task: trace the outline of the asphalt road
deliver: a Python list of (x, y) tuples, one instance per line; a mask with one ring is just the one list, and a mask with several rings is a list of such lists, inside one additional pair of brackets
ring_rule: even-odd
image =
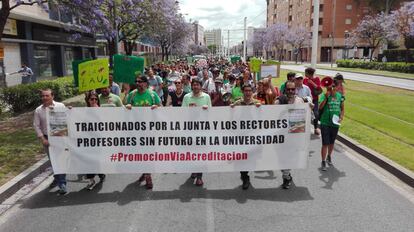
[[(414, 90), (414, 80), (401, 79), (389, 77), (375, 75), (361, 74), (357, 73), (345, 72), (340, 71), (341, 74), (343, 74), (345, 79), (353, 80), (358, 81), (388, 86), (411, 90)], [(306, 67), (302, 65), (281, 65), (281, 68), (295, 71), (304, 72)], [(326, 70), (320, 69), (316, 69), (316, 73), (320, 75), (330, 76), (334, 76), (339, 71)]]
[(287, 231), (414, 231), (414, 190), (410, 189), (410, 196), (402, 195), (384, 181), (373, 174), (357, 162), (341, 146), (337, 146), (333, 157), (335, 166), (329, 168), (327, 172), (320, 171), (320, 139), (312, 138), (308, 169), (293, 170), (294, 186), (288, 190), (284, 190), (279, 187), (282, 181), (280, 171), (271, 171), (250, 173), (253, 187), (246, 191), (241, 190), (239, 173), (216, 173), (204, 174), (205, 185), (201, 188), (193, 185), (186, 174), (153, 174), (154, 188), (151, 192), (135, 183), (139, 175), (109, 175), (102, 187), (89, 191), (83, 190), (87, 182), (78, 182), (76, 176), (70, 176), (71, 181), (68, 185), (69, 194), (58, 197), (55, 192), (48, 189), (48, 184), (52, 181), (50, 177), (2, 215), (0, 217), (0, 232), (15, 232), (38, 231), (44, 232), (103, 231), (114, 232), (135, 231)]

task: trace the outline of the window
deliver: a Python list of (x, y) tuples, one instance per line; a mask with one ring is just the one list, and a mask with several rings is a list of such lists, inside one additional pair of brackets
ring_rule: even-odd
[(352, 5), (351, 4), (347, 4), (346, 6), (346, 10), (352, 10)]
[(323, 12), (324, 5), (322, 4), (321, 3), (319, 8), (320, 12)]
[(346, 25), (350, 25), (352, 22), (352, 20), (348, 18), (346, 20), (345, 18), (345, 23)]
[(323, 18), (319, 18), (319, 25), (323, 25)]
[(72, 75), (73, 73), (72, 66), (72, 62), (74, 59), (74, 53), (72, 48), (65, 47), (65, 63), (66, 75)]

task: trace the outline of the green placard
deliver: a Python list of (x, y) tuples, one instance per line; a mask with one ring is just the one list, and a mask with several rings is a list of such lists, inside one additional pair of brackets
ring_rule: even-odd
[(144, 72), (145, 58), (141, 57), (132, 56), (118, 55), (114, 55), (114, 81), (117, 82), (128, 83), (132, 84), (136, 81), (135, 80), (137, 74), (141, 74)]
[(187, 62), (188, 64), (192, 64), (193, 62), (193, 57), (187, 57)]
[(229, 59), (231, 59), (231, 63), (233, 63), (233, 64), (239, 61), (240, 59), (241, 61), (241, 57), (239, 56), (233, 56)]
[(92, 60), (93, 59), (87, 58), (89, 59), (80, 60), (76, 60), (72, 61), (72, 68), (74, 80), (75, 87), (79, 87), (79, 75), (78, 77), (79, 69), (79, 64)]
[(79, 65), (79, 69), (78, 73), (79, 79), (79, 91), (82, 92), (101, 88), (109, 86), (109, 63), (108, 59), (100, 59), (84, 62)]
[(256, 58), (251, 58), (250, 61), (250, 68), (251, 72), (256, 72), (254, 73), (260, 72), (260, 67), (262, 63), (262, 61), (260, 59)]

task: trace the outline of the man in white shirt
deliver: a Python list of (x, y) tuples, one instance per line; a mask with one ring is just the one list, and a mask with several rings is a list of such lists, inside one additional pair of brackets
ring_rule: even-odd
[[(43, 146), (47, 155), (50, 159), (49, 152), (49, 145), (47, 129), (46, 112), (46, 108), (60, 108), (66, 106), (62, 103), (53, 101), (54, 95), (51, 89), (45, 89), (41, 91), (42, 106), (37, 107), (34, 113), (34, 120), (33, 124), (36, 134)], [(49, 188), (59, 187), (58, 193), (62, 195), (67, 193), (66, 186), (66, 174), (58, 174), (54, 176), (54, 181), (50, 184)]]
[(296, 89), (295, 91), (295, 95), (303, 99), (308, 99), (308, 102), (312, 102), (312, 96), (311, 91), (309, 87), (303, 84), (303, 79), (304, 79), (302, 74), (299, 73), (295, 75), (294, 81)]

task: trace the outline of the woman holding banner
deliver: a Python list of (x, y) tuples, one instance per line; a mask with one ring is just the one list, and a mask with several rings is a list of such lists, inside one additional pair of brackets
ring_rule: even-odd
[[(94, 91), (90, 91), (85, 94), (85, 101), (87, 105), (87, 107), (100, 107), (99, 95)], [(92, 190), (96, 185), (95, 178), (96, 174), (87, 174), (86, 177), (89, 181), (89, 182), (85, 188), (88, 190)], [(102, 184), (104, 181), (106, 176), (104, 175), (106, 174), (98, 174), (100, 180), (99, 184)]]

